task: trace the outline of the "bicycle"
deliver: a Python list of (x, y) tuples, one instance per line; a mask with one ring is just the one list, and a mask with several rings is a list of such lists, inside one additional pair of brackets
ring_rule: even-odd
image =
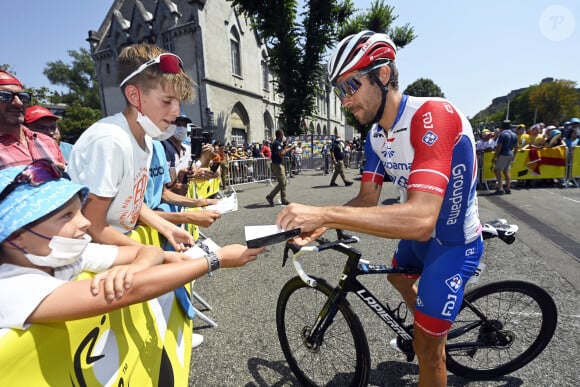
[[(359, 241), (357, 237), (347, 235), (337, 229), (337, 241), (319, 238), (318, 245), (301, 247), (287, 242), (284, 251), (283, 267), (292, 251), (292, 260), (298, 275), (289, 280), (283, 287), (277, 301), (276, 319), (278, 338), (289, 367), (302, 385), (311, 386), (329, 385), (344, 386), (363, 386), (367, 383), (371, 361), (368, 342), (362, 325), (345, 296), (353, 292), (388, 326), (397, 334), (397, 345), (407, 356), (407, 362), (414, 359), (412, 326), (404, 324), (407, 312), (404, 302), (393, 308), (380, 302), (356, 277), (365, 275), (394, 273), (417, 274), (417, 268), (395, 268), (374, 264), (362, 259), (362, 254), (350, 245)], [(520, 369), (538, 356), (551, 340), (557, 324), (557, 308), (551, 296), (543, 289), (532, 283), (516, 280), (507, 280), (486, 284), (465, 292), (461, 309), (449, 333), (446, 346), (447, 368), (451, 373), (471, 380), (485, 380), (499, 377)], [(302, 254), (333, 250), (349, 256), (337, 286), (333, 288), (325, 279), (308, 276), (298, 259)], [(483, 239), (497, 237), (508, 244), (514, 243), (518, 227), (503, 220), (498, 220), (484, 224)], [(480, 264), (469, 283), (477, 281), (484, 265)]]

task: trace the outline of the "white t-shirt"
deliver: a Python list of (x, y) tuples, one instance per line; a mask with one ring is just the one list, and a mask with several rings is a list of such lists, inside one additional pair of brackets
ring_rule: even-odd
[(119, 113), (102, 119), (89, 127), (80, 137), (72, 148), (67, 170), (73, 182), (88, 186), (91, 193), (101, 197), (114, 198), (108, 210), (106, 218), (107, 223), (124, 233), (131, 231), (137, 222), (144, 198), (152, 152), (152, 139), (147, 134), (145, 137), (146, 147), (145, 151), (140, 147), (130, 130), (129, 125), (123, 113)]
[(75, 263), (54, 269), (54, 277), (39, 269), (9, 264), (0, 264), (0, 328), (7, 328), (26, 329), (31, 324), (26, 324), (25, 321), (44, 299), (58, 287), (64, 283), (73, 279), (82, 271), (98, 273), (110, 268), (118, 254), (118, 246), (105, 245), (90, 243), (82, 255)]

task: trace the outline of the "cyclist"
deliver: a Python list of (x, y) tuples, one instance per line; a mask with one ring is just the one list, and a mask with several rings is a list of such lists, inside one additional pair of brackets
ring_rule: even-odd
[[(343, 206), (314, 207), (293, 203), (278, 213), (277, 225), (283, 229), (301, 228), (302, 233), (295, 241), (301, 244), (314, 240), (328, 228), (340, 228), (387, 238), (401, 239), (392, 259), (394, 266), (417, 266), (423, 268), (418, 289), (415, 283), (418, 277), (393, 274), (388, 277), (414, 313), (414, 347), (419, 363), (419, 386), (445, 386), (447, 381), (444, 349), (447, 335), (462, 302), (464, 285), (476, 269), (483, 251), (483, 244), (476, 197), (476, 176), (477, 172), (475, 142), (469, 120), (448, 101), (440, 98), (422, 98), (403, 95), (398, 89), (398, 71), (395, 65), (396, 47), (387, 35), (370, 31), (364, 31), (347, 37), (339, 43), (328, 64), (329, 79), (343, 106), (349, 109), (361, 124), (374, 124), (368, 134), (365, 146), (366, 162), (358, 195)], [(385, 174), (389, 175), (401, 197), (401, 203), (377, 207)]]

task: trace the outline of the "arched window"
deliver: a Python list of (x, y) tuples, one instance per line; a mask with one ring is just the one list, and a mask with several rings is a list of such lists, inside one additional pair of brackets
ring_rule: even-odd
[(240, 35), (235, 27), (230, 30), (230, 45), (231, 57), (232, 73), (240, 77), (242, 76), (241, 63), (241, 54), (240, 39)]
[(262, 86), (263, 90), (268, 91), (269, 89), (269, 71), (266, 58), (264, 56), (261, 61), (262, 79)]

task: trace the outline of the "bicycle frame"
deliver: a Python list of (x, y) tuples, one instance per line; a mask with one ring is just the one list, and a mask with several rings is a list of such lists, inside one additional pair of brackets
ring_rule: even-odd
[[(346, 243), (354, 243), (357, 239), (351, 238), (328, 243), (323, 247), (318, 246), (311, 249), (303, 250), (303, 252), (310, 251), (317, 252), (329, 248), (340, 252), (348, 256), (348, 257), (334, 295), (327, 300), (311, 330), (308, 341), (312, 345), (320, 345), (321, 339), (337, 313), (340, 300), (346, 297), (348, 293), (354, 293), (387, 325), (398, 335), (409, 342), (413, 340), (412, 332), (404, 324), (404, 319), (398, 315), (400, 305), (393, 309), (379, 301), (356, 277), (364, 275), (399, 273), (410, 274), (418, 274), (419, 270), (415, 268), (392, 268), (385, 265), (372, 265), (366, 262), (361, 263), (362, 254), (357, 250), (346, 245)], [(293, 258), (293, 262), (303, 280), (312, 287), (316, 286), (316, 281), (306, 274), (297, 260), (299, 253), (293, 249), (296, 253)], [(284, 264), (287, 256), (285, 251)]]

